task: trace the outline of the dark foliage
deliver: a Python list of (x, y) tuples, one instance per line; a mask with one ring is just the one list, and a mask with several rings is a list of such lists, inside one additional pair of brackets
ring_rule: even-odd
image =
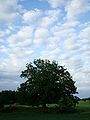
[(66, 109), (75, 108), (76, 104), (78, 100), (78, 99), (73, 95), (77, 93), (76, 90), (77, 89), (74, 84), (76, 84), (75, 83), (72, 78), (72, 77), (68, 71), (63, 66), (59, 66), (57, 62), (55, 61), (50, 62), (49, 60), (45, 60), (37, 59), (38, 60), (34, 60), (33, 63), (28, 64), (26, 65), (26, 69), (21, 73), (21, 77), (27, 78), (27, 80), (26, 82), (21, 84), (19, 89), (18, 90), (17, 94), (19, 95), (19, 102), (21, 102), (21, 104), (29, 104), (33, 106), (36, 105), (36, 106), (43, 105), (41, 106), (46, 107), (46, 104), (52, 104), (54, 103), (59, 104), (61, 109)]
[(16, 102), (16, 92), (14, 91), (9, 90), (5, 90), (5, 91), (0, 92), (0, 106), (1, 108), (5, 106), (4, 105), (12, 104)]

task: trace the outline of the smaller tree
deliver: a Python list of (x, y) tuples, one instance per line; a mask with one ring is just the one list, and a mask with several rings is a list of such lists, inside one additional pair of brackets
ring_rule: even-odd
[(58, 104), (59, 103), (61, 104), (62, 102), (62, 105), (60, 105), (63, 110), (63, 108), (66, 109), (72, 107), (74, 108), (76, 104), (76, 99), (73, 95), (77, 93), (76, 90), (77, 89), (74, 84), (76, 84), (75, 83), (72, 78), (72, 77), (68, 71), (63, 66), (59, 66), (57, 62), (55, 61), (50, 62), (49, 60), (45, 60), (37, 59), (38, 60), (34, 60), (33, 63), (31, 63), (26, 65), (26, 69), (23, 71), (22, 72), (20, 76), (28, 79), (27, 80), (25, 83), (21, 84), (20, 89), (19, 87), (18, 91), (26, 102), (27, 103), (33, 105), (43, 105), (41, 106), (46, 107), (46, 104), (54, 103)]

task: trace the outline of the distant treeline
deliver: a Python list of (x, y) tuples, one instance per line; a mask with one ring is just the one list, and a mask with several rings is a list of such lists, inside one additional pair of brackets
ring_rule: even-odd
[(5, 91), (1, 91), (0, 94), (0, 106), (3, 106), (8, 104), (12, 104), (17, 102), (17, 97), (16, 93), (18, 93), (16, 91), (6, 90)]
[[(25, 101), (23, 102), (24, 99), (21, 99), (20, 95), (17, 91), (5, 90), (6, 91), (1, 91), (0, 94), (0, 106), (8, 105), (16, 103), (23, 104), (25, 103), (26, 105)], [(86, 98), (78, 99), (80, 100), (86, 101), (89, 100), (90, 102), (90, 97)]]
[(89, 100), (90, 102), (90, 97), (86, 97), (88, 98), (82, 98), (81, 100), (85, 101)]

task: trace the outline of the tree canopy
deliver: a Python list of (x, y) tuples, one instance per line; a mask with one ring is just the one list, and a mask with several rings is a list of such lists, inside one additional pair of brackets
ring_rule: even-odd
[(61, 108), (61, 109), (74, 108), (77, 102), (77, 97), (73, 95), (77, 93), (76, 90), (78, 89), (75, 87), (75, 83), (72, 78), (72, 77), (66, 68), (63, 66), (58, 65), (58, 62), (54, 61), (50, 62), (52, 61), (47, 60), (35, 59), (33, 62), (26, 65), (26, 69), (23, 71), (22, 72), (20, 76), (25, 78), (27, 79), (26, 82), (21, 84), (19, 90), (18, 88), (18, 92), (22, 97), (24, 104), (26, 100), (27, 104), (29, 104), (34, 106), (35, 105), (43, 105), (41, 106), (46, 107), (46, 104), (53, 104), (51, 103), (59, 104)]

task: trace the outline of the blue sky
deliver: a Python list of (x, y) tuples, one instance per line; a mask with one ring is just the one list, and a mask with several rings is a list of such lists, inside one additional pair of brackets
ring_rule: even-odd
[(4, 0), (0, 0), (0, 90), (11, 89), (15, 91), (20, 84), (21, 83), (25, 81), (19, 77), (22, 70), (26, 69), (25, 68), (26, 63), (32, 62), (35, 59), (39, 58), (43, 59), (56, 60), (58, 61), (60, 65), (65, 65), (73, 77), (73, 80), (76, 81), (76, 85), (78, 88), (79, 96), (82, 97), (86, 97), (90, 96), (90, 46), (90, 0)]

